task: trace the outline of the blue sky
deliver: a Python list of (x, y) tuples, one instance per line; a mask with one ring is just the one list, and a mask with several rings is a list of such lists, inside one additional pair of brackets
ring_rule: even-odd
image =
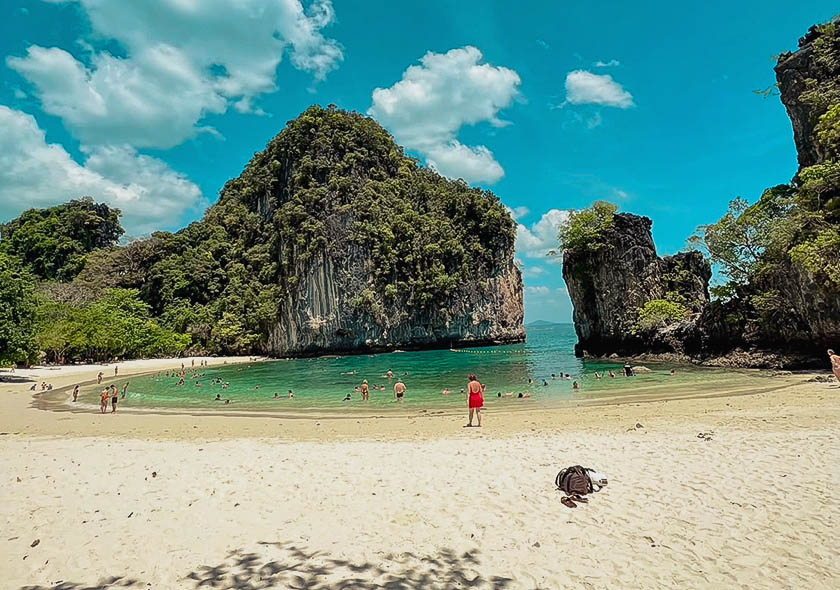
[(526, 319), (570, 320), (571, 313), (559, 266), (544, 257), (564, 211), (608, 198), (625, 210), (652, 217), (656, 244), (662, 253), (675, 253), (698, 225), (718, 219), (734, 196), (756, 199), (765, 187), (788, 181), (797, 168), (790, 124), (778, 98), (753, 93), (774, 83), (774, 54), (793, 48), (810, 25), (830, 19), (837, 11), (836, 1), (816, 0), (801, 3), (760, 1), (685, 3), (663, 2), (533, 2), (428, 0), (424, 3), (274, 0), (135, 0), (129, 3), (106, 0), (3, 1), (0, 49), (0, 220), (11, 218), (30, 206), (48, 206), (85, 193), (122, 208), (129, 233), (140, 236), (155, 229), (177, 229), (200, 216), (226, 180), (236, 176), (252, 155), (311, 103), (334, 104), (374, 115), (411, 151), (445, 173), (491, 189), (515, 212), (520, 224), (517, 254), (526, 275)]

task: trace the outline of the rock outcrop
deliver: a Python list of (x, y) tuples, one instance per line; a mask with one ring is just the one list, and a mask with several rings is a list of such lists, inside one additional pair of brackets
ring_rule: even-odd
[(573, 318), (578, 338), (576, 354), (605, 355), (615, 353), (623, 355), (635, 354), (643, 350), (673, 352), (673, 347), (663, 341), (657, 342), (636, 329), (640, 309), (649, 301), (663, 299), (670, 294), (679, 297), (693, 314), (698, 314), (709, 300), (708, 287), (711, 271), (709, 264), (699, 252), (688, 252), (662, 258), (657, 255), (651, 232), (652, 221), (648, 218), (630, 214), (615, 214), (611, 228), (600, 237), (601, 247), (595, 250), (580, 251), (568, 250), (564, 252), (563, 274), (574, 308)]
[(823, 30), (827, 26), (840, 26), (836, 24), (812, 27), (806, 35), (799, 39), (799, 50), (792, 53), (788, 52), (781, 55), (775, 69), (780, 98), (785, 106), (792, 124), (800, 169), (822, 162), (824, 158), (814, 131), (820, 116), (828, 110), (829, 106), (840, 101), (840, 48), (837, 35), (826, 35)]
[[(650, 234), (651, 220), (627, 214), (614, 215), (614, 227), (600, 236), (601, 248), (581, 252), (565, 251), (563, 272), (574, 307), (574, 320), (579, 339), (577, 354), (637, 356), (656, 355), (706, 364), (782, 368), (824, 366), (824, 349), (840, 346), (840, 295), (837, 282), (825, 267), (840, 263), (834, 239), (840, 217), (840, 125), (837, 121), (840, 104), (840, 21), (813, 27), (799, 42), (799, 51), (782, 54), (775, 69), (780, 95), (791, 119), (800, 170), (786, 189), (798, 214), (796, 231), (779, 229), (785, 245), (771, 254), (761, 254), (760, 265), (741, 284), (732, 283), (731, 297), (710, 303), (708, 292), (710, 268), (699, 253), (685, 253), (659, 259)], [(672, 300), (689, 301), (690, 313), (652, 328), (638, 329), (639, 310), (649, 301), (666, 297), (670, 291)], [(807, 243), (821, 256), (819, 265), (801, 263), (791, 255), (792, 248)], [(818, 231), (826, 246), (814, 246)], [(670, 277), (681, 277), (676, 285)]]
[[(509, 343), (524, 340), (522, 276), (514, 262), (515, 222), (495, 194), (444, 178), (411, 159), (378, 122), (357, 113), (313, 106), (296, 118), (248, 163), (241, 175), (227, 183), (203, 219), (172, 235), (162, 232), (106, 256), (84, 278), (97, 285), (110, 276), (114, 286), (137, 288), (156, 315), (178, 330), (191, 334), (200, 351), (285, 356)], [(108, 270), (136, 267), (136, 271), (116, 274)]]

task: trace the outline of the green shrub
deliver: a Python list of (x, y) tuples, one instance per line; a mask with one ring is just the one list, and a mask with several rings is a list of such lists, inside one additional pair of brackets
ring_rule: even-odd
[(690, 314), (689, 310), (682, 304), (674, 301), (670, 301), (666, 299), (655, 299), (647, 302), (639, 309), (638, 316), (635, 326), (635, 333), (645, 332), (666, 326), (684, 319)]

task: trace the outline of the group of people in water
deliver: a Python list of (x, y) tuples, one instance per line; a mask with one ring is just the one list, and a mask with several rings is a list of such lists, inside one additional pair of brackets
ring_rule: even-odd
[[(475, 374), (470, 374), (465, 388), (460, 388), (460, 394), (466, 396), (469, 413), (469, 420), (465, 427), (481, 426), (481, 410), (484, 406), (484, 396), (486, 392), (486, 386), (480, 383)], [(130, 385), (127, 380), (119, 393), (117, 384), (111, 384), (100, 391), (100, 413), (107, 413), (110, 404), (111, 413), (116, 413), (120, 400), (126, 397)], [(178, 377), (177, 386), (184, 386), (187, 379), (195, 381), (195, 387), (201, 387), (200, 378), (205, 376), (204, 372), (192, 372), (189, 376), (185, 365), (182, 362), (180, 370), (165, 371), (165, 377)], [(402, 402), (405, 398), (408, 388), (402, 378), (389, 369), (382, 377), (393, 384), (394, 401)], [(367, 379), (363, 379), (360, 385), (354, 387), (353, 393), (360, 395), (362, 401), (369, 401), (371, 391), (384, 391), (388, 388), (383, 384), (370, 384)], [(828, 354), (833, 374), (840, 382), (840, 355), (829, 349)], [(532, 397), (531, 391), (523, 391), (516, 393), (512, 391), (504, 392), (500, 391), (495, 395), (499, 398), (527, 399)], [(580, 383), (567, 373), (551, 373), (551, 380), (571, 380), (573, 390), (580, 390)], [(619, 372), (622, 377), (634, 377), (641, 368), (634, 368), (626, 362)], [(616, 371), (609, 369), (605, 372), (593, 371), (594, 378), (599, 381), (606, 377), (613, 379), (617, 378)], [(214, 377), (209, 384), (226, 389), (230, 387), (230, 382)], [(274, 393), (273, 399), (295, 399), (295, 393), (290, 389), (284, 394)], [(213, 401), (231, 404), (231, 399), (222, 397), (221, 393), (217, 393)], [(73, 403), (78, 400), (80, 389), (78, 384), (73, 387), (72, 396)], [(52, 385), (42, 381), (39, 388), (43, 391), (52, 390)], [(97, 385), (103, 384), (104, 373), (100, 371), (97, 376)], [(442, 395), (452, 395), (453, 391), (445, 387), (441, 392)], [(342, 376), (357, 375), (358, 371), (341, 372)], [(353, 396), (348, 392), (341, 401), (352, 401)], [(119, 376), (119, 367), (114, 366), (114, 377)], [(528, 385), (536, 385), (534, 378), (528, 378)], [(547, 387), (550, 382), (546, 379), (541, 379), (542, 385)], [(163, 377), (164, 372), (158, 372), (152, 379)], [(206, 360), (200, 360), (199, 367), (207, 366)], [(671, 368), (668, 375), (675, 376), (677, 371)], [(37, 383), (29, 388), (33, 391), (37, 390)], [(190, 367), (195, 368), (194, 358)], [(402, 376), (410, 376), (407, 371)], [(261, 388), (256, 384), (255, 389)]]

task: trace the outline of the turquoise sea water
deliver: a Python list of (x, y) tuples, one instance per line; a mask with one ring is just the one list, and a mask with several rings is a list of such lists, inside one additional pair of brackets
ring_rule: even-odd
[[(574, 400), (611, 397), (644, 392), (667, 395), (669, 389), (694, 384), (729, 383), (733, 377), (733, 372), (680, 366), (675, 377), (669, 375), (670, 366), (647, 365), (655, 372), (628, 378), (620, 376), (621, 363), (579, 360), (572, 354), (576, 338), (572, 324), (529, 327), (525, 344), (457, 350), (440, 350), (282, 360), (190, 369), (188, 360), (186, 386), (178, 386), (178, 377), (164, 373), (112, 380), (121, 389), (126, 380), (130, 381), (129, 391), (122, 407), (203, 410), (211, 411), (272, 410), (293, 413), (317, 410), (348, 412), (397, 409), (434, 409), (459, 408), (465, 406), (465, 397), (459, 392), (466, 387), (468, 374), (475, 373), (487, 388), (485, 399), (487, 406), (535, 406)], [(383, 376), (390, 370), (405, 382), (407, 390), (404, 402), (396, 403), (393, 391), (394, 380)], [(371, 386), (370, 402), (364, 403), (354, 390), (366, 378)], [(98, 404), (98, 386), (83, 389), (82, 400)], [(605, 372), (611, 369), (619, 376), (615, 379), (596, 380), (594, 372)], [(215, 378), (231, 384), (227, 389), (210, 384)], [(274, 399), (275, 392), (285, 396), (290, 388), (296, 397)], [(228, 404), (214, 400), (217, 394), (232, 401)], [(498, 393), (513, 393), (513, 398), (498, 398)], [(572, 389), (575, 379), (581, 385), (578, 393)], [(519, 399), (518, 393), (531, 393), (531, 398)], [(444, 388), (451, 390), (452, 395), (441, 395)], [(561, 379), (561, 374), (570, 374), (571, 380)], [(373, 385), (384, 386), (384, 390), (374, 390)], [(343, 401), (348, 392), (352, 400)], [(191, 377), (195, 371), (204, 376)]]

